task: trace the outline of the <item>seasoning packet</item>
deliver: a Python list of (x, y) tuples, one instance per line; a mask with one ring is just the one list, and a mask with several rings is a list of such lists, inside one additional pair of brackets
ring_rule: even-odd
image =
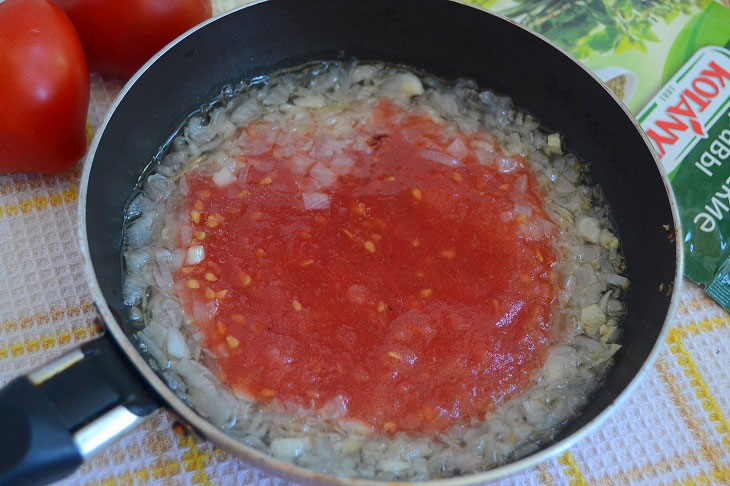
[(638, 120), (654, 147), (669, 178), (678, 204), (685, 249), (685, 276), (704, 287), (705, 292), (725, 308), (730, 310), (730, 41), (726, 47), (703, 47), (691, 56), (637, 116)]
[(583, 63), (610, 87), (634, 115), (642, 110), (689, 58), (703, 46), (724, 46), (730, 39), (730, 0), (604, 0), (587, 2), (582, 0), (465, 0), (508, 17), (545, 36)]

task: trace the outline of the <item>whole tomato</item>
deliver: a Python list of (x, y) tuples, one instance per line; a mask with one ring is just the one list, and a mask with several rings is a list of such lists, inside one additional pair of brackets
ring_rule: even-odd
[(81, 43), (71, 22), (62, 10), (46, 0), (7, 0), (0, 4), (0, 172), (35, 171), (50, 173), (58, 173), (68, 168), (82, 157), (86, 148), (86, 118), (89, 100), (89, 71)]
[(54, 0), (70, 17), (80, 35), (92, 71), (119, 75), (125, 77), (129, 77), (161, 48), (188, 29), (211, 17), (212, 11), (210, 0)]

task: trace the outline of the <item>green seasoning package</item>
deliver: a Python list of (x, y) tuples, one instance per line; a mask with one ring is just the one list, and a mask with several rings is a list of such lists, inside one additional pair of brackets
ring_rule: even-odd
[(466, 0), (492, 11), (509, 17), (550, 39), (586, 65), (613, 90), (634, 114), (640, 111), (698, 49), (708, 46), (724, 46), (730, 39), (730, 0)]
[(685, 275), (704, 287), (707, 293), (725, 308), (730, 307), (730, 50), (718, 47), (703, 47), (691, 57), (648, 104), (637, 117), (654, 147), (671, 182), (679, 208), (685, 248)]

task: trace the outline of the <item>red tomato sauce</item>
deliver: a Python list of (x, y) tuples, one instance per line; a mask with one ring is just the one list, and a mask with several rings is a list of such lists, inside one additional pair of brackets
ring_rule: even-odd
[[(372, 134), (367, 140), (368, 150), (342, 149), (355, 162), (350, 171), (325, 190), (331, 205), (326, 209), (304, 209), (301, 190), (311, 182), (285, 162), (297, 154), (284, 157), (275, 149), (243, 159), (251, 166), (245, 181), (219, 188), (208, 176), (189, 174), (186, 204), (195, 213), (193, 239), (181, 245), (203, 244), (206, 258), (198, 265), (184, 267), (175, 277), (189, 311), (196, 301), (214, 301), (218, 307), (211, 321), (195, 322), (205, 332), (205, 346), (216, 354), (221, 379), (238, 391), (262, 402), (278, 400), (318, 411), (341, 396), (348, 418), (359, 419), (377, 430), (433, 433), (460, 421), (481, 420), (491, 407), (529, 385), (532, 373), (543, 364), (551, 330), (551, 308), (556, 296), (550, 272), (556, 260), (549, 236), (526, 237), (522, 228), (535, 218), (547, 219), (536, 180), (519, 156), (508, 158), (518, 166), (507, 173), (493, 163), (482, 165), (473, 148), (454, 166), (432, 161), (422, 150), (440, 149), (457, 138), (465, 147), (487, 147), (493, 138), (485, 132), (470, 136), (436, 122), (425, 114), (405, 111), (389, 102), (380, 102), (371, 117), (352, 130)], [(276, 128), (261, 122), (249, 128), (249, 133)], [(488, 154), (494, 159), (506, 156), (496, 149)], [(515, 199), (523, 209), (515, 215)]]

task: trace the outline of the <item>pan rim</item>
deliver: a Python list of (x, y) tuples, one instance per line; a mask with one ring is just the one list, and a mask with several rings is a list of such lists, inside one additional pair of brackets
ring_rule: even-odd
[[(213, 17), (182, 34), (167, 45), (141, 67), (128, 81), (112, 103), (90, 146), (85, 158), (79, 188), (79, 200), (77, 208), (79, 242), (84, 262), (84, 271), (91, 295), (109, 333), (150, 387), (161, 396), (168, 410), (179, 417), (205, 438), (257, 467), (262, 467), (275, 474), (284, 475), (297, 480), (354, 486), (380, 486), (394, 482), (330, 476), (278, 460), (235, 439), (199, 415), (179, 398), (155, 372), (139, 352), (112, 313), (101, 291), (90, 255), (87, 235), (86, 206), (89, 179), (95, 155), (108, 124), (118, 107), (139, 78), (160, 58), (184, 39), (213, 22), (248, 8), (272, 0), (258, 0)], [(675, 271), (672, 294), (661, 330), (648, 356), (631, 380), (615, 399), (596, 416), (570, 435), (546, 448), (517, 460), (480, 473), (458, 476), (452, 478), (414, 482), (399, 482), (396, 484), (414, 484), (432, 486), (459, 486), (496, 480), (521, 471), (563, 453), (598, 427), (631, 396), (657, 358), (669, 332), (669, 322), (676, 310), (683, 281), (684, 268), (682, 239), (675, 234)], [(460, 0), (445, 0), (449, 2), (475, 9), (480, 15), (491, 15), (536, 37), (576, 64), (610, 95), (638, 131), (651, 155), (662, 179), (670, 206), (675, 232), (681, 229), (676, 200), (668, 179), (648, 138), (626, 106), (590, 69), (541, 34), (532, 31), (508, 18)]]

